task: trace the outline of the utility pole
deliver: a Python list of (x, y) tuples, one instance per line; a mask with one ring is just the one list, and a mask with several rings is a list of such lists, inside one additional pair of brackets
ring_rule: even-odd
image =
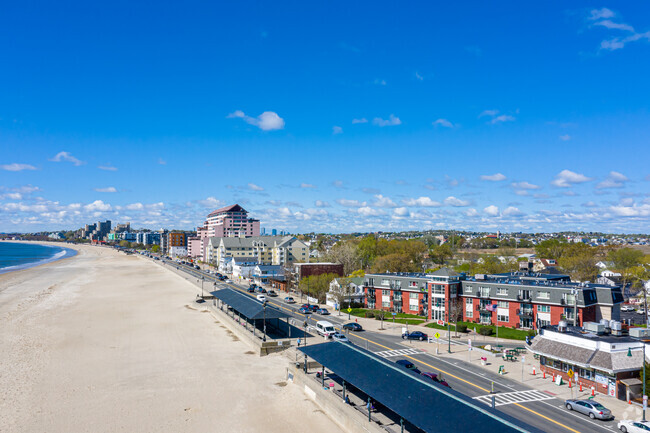
[(446, 313), (447, 317), (448, 327), (448, 353), (451, 353), (451, 343), (450, 324), (450, 316), (451, 302), (451, 298), (449, 297), (447, 302), (448, 306)]

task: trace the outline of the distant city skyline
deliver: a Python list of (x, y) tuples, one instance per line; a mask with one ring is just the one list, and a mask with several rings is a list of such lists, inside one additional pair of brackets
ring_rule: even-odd
[(265, 228), (294, 233), (448, 229), (486, 231), (552, 232), (570, 230), (616, 233), (647, 233), (650, 226), (650, 84), (650, 5), (642, 3), (555, 2), (535, 6), (518, 2), (451, 4), (364, 2), (333, 4), (236, 2), (213, 5), (160, 3), (155, 6), (132, 4), (7, 4), (0, 15), (1, 52), (7, 66), (0, 74), (0, 232), (56, 231), (107, 219), (141, 228), (196, 229), (215, 208), (238, 203)]

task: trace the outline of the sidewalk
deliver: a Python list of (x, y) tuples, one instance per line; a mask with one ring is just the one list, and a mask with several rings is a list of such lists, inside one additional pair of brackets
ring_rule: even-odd
[[(467, 369), (478, 373), (482, 371), (490, 373), (496, 377), (495, 384), (501, 376), (518, 385), (523, 385), (548, 394), (563, 401), (567, 399), (588, 399), (591, 395), (591, 389), (586, 387), (581, 388), (573, 382), (571, 389), (566, 381), (562, 385), (558, 385), (553, 382), (552, 375), (546, 374), (546, 379), (540, 369), (539, 361), (534, 359), (533, 353), (528, 352), (517, 357), (517, 361), (505, 361), (500, 356), (488, 355), (486, 351), (476, 350), (478, 344), (484, 345), (481, 335), (479, 342), (472, 339), (473, 351), (468, 351), (467, 345), (454, 345), (452, 338), (451, 353), (447, 352), (448, 348), (446, 331), (440, 332), (441, 336), (439, 355), (436, 355), (437, 342), (430, 343), (415, 341), (403, 345), (410, 347), (415, 347), (443, 360), (447, 360), (456, 364), (461, 361)], [(640, 420), (642, 415), (641, 405), (625, 402), (601, 393), (596, 392), (594, 399), (610, 409), (618, 421), (626, 419)], [(526, 346), (525, 342), (521, 342), (514, 340), (499, 340), (511, 343), (521, 343), (520, 346)], [(504, 375), (498, 375), (500, 365), (504, 367), (505, 371)], [(486, 357), (487, 361), (484, 366), (481, 357)], [(533, 375), (533, 367), (537, 373)], [(492, 337), (486, 337), (486, 341)]]

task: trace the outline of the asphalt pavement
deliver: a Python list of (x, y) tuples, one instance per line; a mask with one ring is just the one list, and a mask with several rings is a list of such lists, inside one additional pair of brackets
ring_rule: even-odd
[[(585, 416), (566, 409), (563, 400), (553, 397), (550, 393), (537, 390), (503, 376), (484, 371), (466, 362), (453, 358), (446, 358), (422, 351), (401, 338), (400, 327), (394, 329), (380, 332), (368, 331), (346, 333), (352, 343), (368, 349), (380, 356), (391, 360), (408, 359), (416, 364), (421, 371), (430, 371), (436, 373), (450, 384), (453, 389), (484, 404), (490, 404), (494, 394), (499, 410), (544, 431), (585, 433), (618, 431), (616, 425), (618, 420), (606, 421), (592, 420)], [(300, 301), (295, 297), (297, 304), (286, 304), (283, 299), (286, 294), (280, 292), (278, 297), (267, 297), (267, 302), (293, 315), (296, 320), (308, 322), (309, 326), (314, 326), (317, 320), (328, 320), (338, 328), (349, 321), (347, 314), (339, 315), (335, 313), (325, 316), (314, 314), (304, 315), (298, 312)], [(218, 288), (227, 287), (241, 291), (253, 297), (257, 294), (249, 294), (244, 287), (239, 284), (215, 281), (215, 275), (167, 260), (166, 265), (176, 267), (197, 278), (199, 285), (202, 280), (206, 293)], [(632, 319), (643, 319), (643, 316), (635, 313), (624, 313)], [(323, 338), (319, 336), (308, 338), (308, 345), (313, 341), (322, 342)], [(448, 346), (442, 343), (439, 350), (446, 351)]]

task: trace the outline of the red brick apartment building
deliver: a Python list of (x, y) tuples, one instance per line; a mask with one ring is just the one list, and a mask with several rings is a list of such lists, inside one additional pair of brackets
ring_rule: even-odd
[(556, 325), (562, 318), (579, 327), (583, 322), (606, 320), (620, 320), (620, 308), (623, 298), (620, 288), (599, 284), (571, 282), (569, 276), (563, 275), (534, 273), (529, 270), (501, 274), (468, 276), (443, 268), (430, 274), (408, 273), (366, 274), (364, 282), (367, 308), (380, 309), (421, 315), (431, 320), (456, 320), (526, 329), (536, 329), (548, 325)]

